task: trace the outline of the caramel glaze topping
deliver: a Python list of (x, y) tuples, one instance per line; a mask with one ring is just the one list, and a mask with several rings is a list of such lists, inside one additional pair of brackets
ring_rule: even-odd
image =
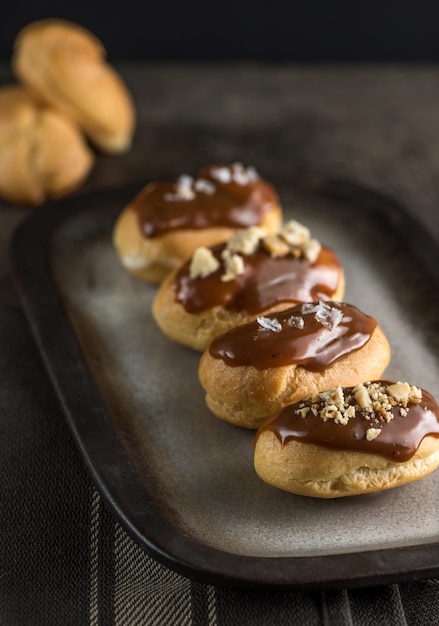
[[(291, 439), (336, 450), (358, 451), (383, 456), (394, 462), (404, 462), (410, 460), (417, 450), (423, 438), (428, 435), (439, 437), (439, 408), (433, 397), (423, 389), (421, 403), (409, 402), (403, 416), (399, 404), (392, 407), (393, 420), (383, 422), (378, 418), (365, 418), (363, 411), (355, 411), (355, 417), (350, 418), (346, 424), (336, 423), (332, 418), (324, 422), (319, 415), (315, 416), (310, 410), (304, 418), (296, 412), (303, 403), (298, 402), (286, 407), (268, 421), (258, 430), (256, 438), (264, 431), (272, 431), (284, 446)], [(379, 435), (371, 441), (367, 439), (367, 431), (372, 428), (380, 430)], [(352, 387), (343, 389), (346, 397), (353, 389)], [(380, 381), (387, 385), (387, 381)]]
[[(200, 171), (198, 179), (194, 180), (190, 177), (182, 177), (176, 182), (160, 182), (147, 185), (135, 198), (132, 205), (138, 216), (141, 230), (146, 237), (154, 237), (175, 229), (200, 229), (217, 226), (235, 228), (245, 228), (252, 225), (258, 225), (266, 213), (280, 202), (273, 187), (256, 174), (248, 168), (236, 166), (211, 166)], [(234, 174), (237, 170), (239, 175)]]
[(366, 315), (350, 304), (329, 302), (306, 305), (297, 305), (286, 310), (235, 328), (214, 339), (209, 348), (212, 357), (222, 359), (228, 366), (252, 366), (259, 370), (293, 364), (301, 364), (309, 370), (321, 372), (334, 362), (351, 352), (360, 348), (368, 342), (377, 324), (375, 319)]
[[(305, 258), (296, 258), (292, 255), (274, 258), (260, 247), (254, 254), (244, 256), (244, 272), (229, 281), (221, 281), (222, 267), (206, 277), (190, 278), (189, 269), (190, 262), (186, 262), (178, 271), (174, 282), (175, 298), (189, 313), (198, 313), (217, 306), (232, 310), (245, 311), (249, 314), (256, 315), (281, 302), (290, 302), (294, 304), (319, 300), (331, 300), (340, 280), (341, 267), (335, 253), (323, 245), (316, 262), (310, 264)], [(221, 261), (221, 254), (226, 244), (211, 248), (215, 258)]]

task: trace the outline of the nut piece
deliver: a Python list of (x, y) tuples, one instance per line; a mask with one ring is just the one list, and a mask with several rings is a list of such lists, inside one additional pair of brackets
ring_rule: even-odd
[(270, 255), (273, 258), (286, 257), (290, 252), (290, 248), (286, 242), (277, 235), (267, 235), (262, 242), (263, 247)]
[(206, 247), (201, 247), (196, 249), (192, 257), (190, 268), (190, 278), (193, 279), (199, 277), (203, 278), (213, 273), (219, 268), (220, 264), (211, 251)]
[(233, 254), (230, 250), (226, 248), (222, 254), (222, 258), (224, 262), (225, 269), (225, 273), (221, 277), (221, 281), (227, 282), (236, 278), (236, 276), (240, 275), (244, 273), (244, 262), (243, 257), (237, 254)]
[(310, 263), (314, 263), (317, 259), (320, 254), (321, 250), (321, 245), (318, 240), (313, 238), (303, 244), (302, 248), (304, 256)]
[(320, 412), (320, 416), (321, 418), (324, 422), (328, 420), (329, 419), (333, 419), (338, 422), (339, 422), (342, 417), (342, 415), (338, 408), (333, 404), (329, 404), (325, 406), (324, 406)]
[(245, 255), (252, 255), (258, 248), (260, 240), (263, 239), (266, 234), (265, 230), (257, 226), (252, 226), (246, 229), (234, 232), (229, 239), (227, 245), (228, 249), (234, 252), (238, 252)]
[(310, 234), (310, 230), (305, 226), (295, 220), (291, 220), (281, 229), (280, 234), (283, 239), (291, 246), (301, 247), (309, 241), (311, 237)]
[(411, 386), (410, 388), (409, 401), (416, 404), (420, 403), (422, 400), (422, 390), (419, 388), (415, 386)]
[(381, 432), (381, 429), (377, 428), (368, 428), (366, 432), (366, 439), (369, 441), (371, 441), (378, 437)]
[(411, 386), (406, 382), (399, 382), (398, 382), (388, 386), (387, 391), (396, 401), (401, 403), (406, 408), (408, 402), (410, 401), (416, 404), (421, 402), (422, 398), (422, 390), (415, 386)]
[(393, 398), (399, 402), (408, 401), (410, 392), (410, 386), (407, 382), (403, 383), (401, 382), (397, 382), (387, 387), (387, 391)]
[[(284, 257), (290, 255), (295, 258), (303, 257), (312, 264), (320, 254), (321, 244), (315, 239), (311, 239), (309, 229), (298, 222), (293, 220), (284, 225), (278, 235), (270, 235), (261, 227), (253, 226), (234, 232), (226, 243), (221, 255), (224, 267), (224, 273), (221, 277), (221, 281), (230, 281), (244, 273), (245, 269), (244, 257), (254, 254), (261, 248), (268, 252), (272, 258)], [(190, 177), (184, 176), (177, 180), (177, 194), (166, 194), (168, 200), (180, 199), (190, 200), (194, 193), (193, 186), (199, 184), (202, 179), (194, 182)], [(318, 320), (324, 325), (331, 329), (341, 322), (342, 314), (337, 310), (319, 303), (320, 311)], [(229, 170), (225, 168), (217, 168), (214, 173), (216, 178), (225, 178)], [(207, 276), (218, 268), (216, 267), (212, 270), (202, 274), (195, 268), (195, 276)], [(237, 173), (242, 173), (241, 166), (235, 164), (232, 168), (234, 177)], [(252, 171), (247, 171), (246, 176), (253, 176)], [(203, 186), (203, 191), (208, 192)]]
[(326, 391), (321, 393), (320, 396), (326, 403), (335, 405), (339, 409), (343, 409), (344, 405), (344, 394), (342, 386), (338, 386)]
[(369, 408), (372, 404), (368, 391), (364, 385), (360, 384), (355, 387), (354, 392), (354, 397), (361, 409)]

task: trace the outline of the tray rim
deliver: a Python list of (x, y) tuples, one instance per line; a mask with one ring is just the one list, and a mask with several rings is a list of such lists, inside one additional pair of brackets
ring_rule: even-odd
[[(51, 272), (50, 242), (60, 228), (83, 212), (96, 213), (103, 210), (106, 200), (119, 200), (122, 207), (144, 184), (132, 184), (102, 189), (55, 202), (33, 214), (20, 225), (13, 236), (10, 249), (14, 281), (25, 313), (72, 433), (96, 488), (110, 507), (118, 522), (145, 552), (179, 574), (202, 583), (228, 587), (276, 591), (351, 588), (415, 580), (439, 575), (439, 542), (405, 547), (310, 557), (262, 557), (238, 555), (213, 548), (179, 532), (151, 495), (130, 461), (128, 453), (113, 426), (97, 383), (93, 377), (69, 319)], [(380, 214), (406, 241), (424, 264), (433, 282), (439, 283), (438, 273), (439, 245), (430, 232), (400, 204), (380, 193), (351, 181), (331, 180), (312, 187), (295, 185), (298, 191), (361, 205), (361, 210)], [(145, 504), (141, 514), (133, 503), (141, 499)], [(63, 343), (53, 340), (54, 331), (63, 338)], [(72, 381), (81, 380), (80, 394)], [(100, 445), (104, 438), (106, 446)]]

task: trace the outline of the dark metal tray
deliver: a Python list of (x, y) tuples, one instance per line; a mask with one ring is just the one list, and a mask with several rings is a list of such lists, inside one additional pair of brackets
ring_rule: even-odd
[[(416, 579), (439, 574), (439, 472), (413, 484), (379, 494), (331, 501), (314, 500), (282, 492), (260, 482), (253, 469), (253, 433), (223, 423), (208, 412), (197, 376), (199, 355), (167, 340), (156, 327), (149, 311), (156, 289), (131, 277), (120, 265), (110, 242), (114, 219), (138, 187), (106, 190), (60, 202), (35, 214), (17, 230), (12, 249), (15, 277), (25, 310), (71, 428), (94, 481), (125, 529), (144, 550), (176, 571), (206, 583), (271, 590), (349, 587)], [(347, 183), (334, 183), (318, 191), (280, 187), (286, 220), (294, 217), (310, 226), (315, 236), (336, 250), (346, 270), (346, 301), (377, 317), (392, 345), (392, 361), (385, 376), (419, 385), (439, 397), (439, 345), (437, 284), (438, 246), (428, 233), (397, 204), (370, 191)]]

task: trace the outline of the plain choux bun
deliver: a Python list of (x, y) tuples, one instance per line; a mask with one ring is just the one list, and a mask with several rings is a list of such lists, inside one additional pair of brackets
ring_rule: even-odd
[(439, 408), (432, 396), (425, 391), (402, 382), (375, 381), (352, 388), (335, 388), (290, 405), (263, 424), (256, 434), (254, 460), (255, 470), (261, 479), (273, 486), (295, 494), (319, 498), (336, 498), (382, 491), (415, 481), (429, 474), (439, 466)]
[(31, 23), (20, 31), (15, 40), (12, 67), (16, 76), (35, 98), (71, 117), (86, 134), (92, 143), (104, 152), (117, 153), (125, 151), (130, 147), (135, 123), (135, 114), (133, 102), (126, 86), (118, 74), (105, 60), (105, 51), (99, 40), (90, 32), (76, 24), (58, 19), (46, 19)]
[(216, 338), (202, 356), (199, 366), (199, 379), (206, 393), (206, 405), (218, 417), (236, 426), (257, 429), (269, 417), (285, 406), (311, 394), (339, 385), (355, 385), (367, 380), (379, 378), (390, 361), (390, 346), (383, 332), (374, 319), (364, 314), (352, 305), (333, 302), (325, 303), (320, 302), (296, 306), (235, 328)]
[(48, 198), (55, 198), (67, 194), (81, 184), (88, 174), (94, 163), (94, 156), (77, 127), (63, 114), (47, 107), (36, 105), (32, 98), (19, 86), (11, 85), (0, 89), (0, 195), (11, 202), (38, 205), (42, 203)]
[[(300, 302), (307, 302), (314, 299), (341, 300), (344, 292), (344, 271), (333, 251), (310, 238), (308, 229), (292, 220), (281, 228), (278, 235), (266, 235), (257, 228), (251, 228), (236, 232), (226, 243), (212, 248), (199, 248), (192, 257), (177, 270), (168, 275), (158, 289), (152, 308), (153, 317), (161, 329), (169, 338), (195, 350), (204, 351), (217, 336), (237, 326), (254, 320), (258, 316), (280, 311)], [(291, 241), (296, 240), (296, 234), (306, 232), (305, 241), (300, 244), (288, 244), (285, 239), (291, 234)]]
[(278, 196), (272, 186), (258, 175), (253, 168), (247, 168), (238, 164), (205, 167), (195, 178), (184, 174), (176, 180), (149, 183), (138, 193), (119, 215), (113, 230), (113, 243), (122, 264), (130, 273), (143, 280), (157, 284), (190, 257), (198, 247), (215, 245), (228, 239), (236, 229), (251, 225), (257, 225), (269, 232), (276, 232), (282, 222), (282, 212)]

